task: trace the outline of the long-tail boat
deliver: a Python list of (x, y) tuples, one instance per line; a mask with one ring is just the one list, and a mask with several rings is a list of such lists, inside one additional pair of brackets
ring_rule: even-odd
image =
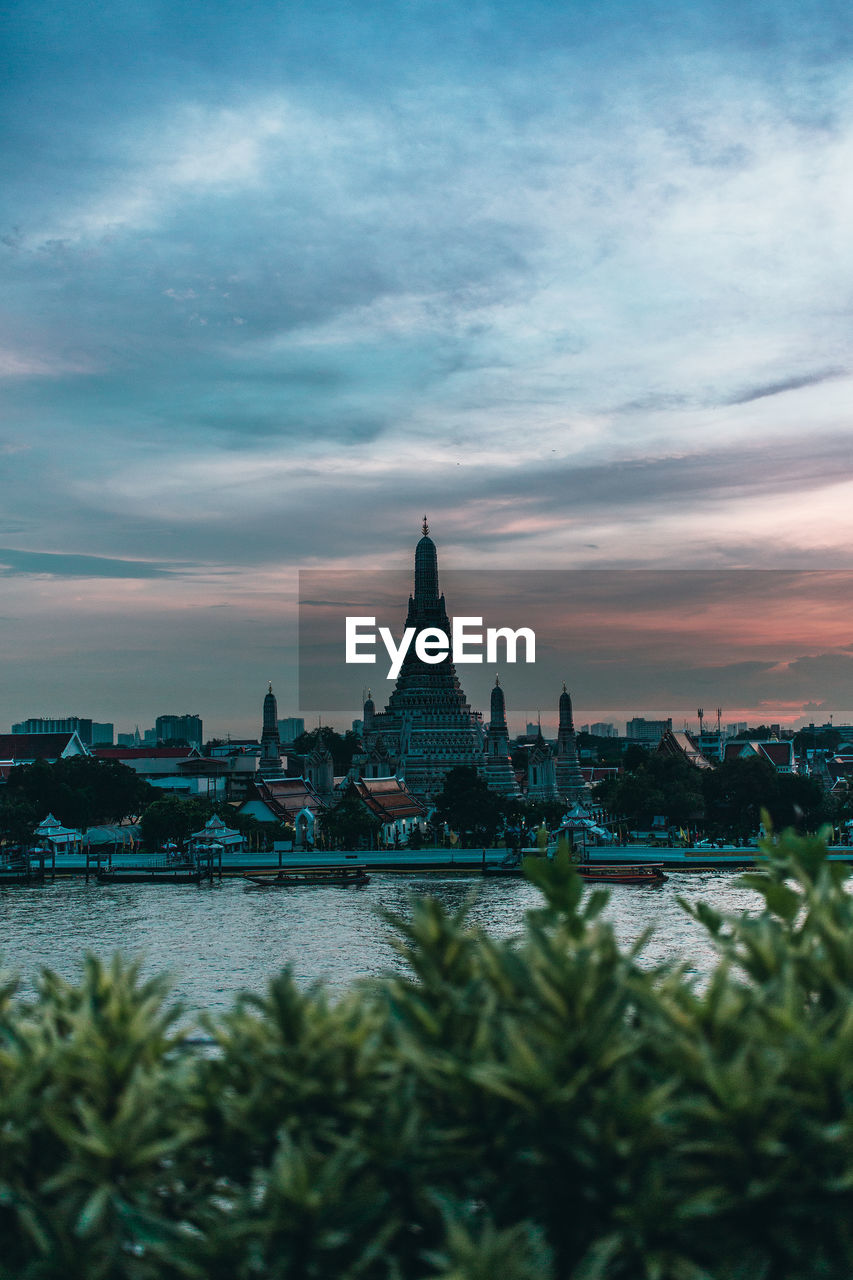
[(370, 877), (363, 868), (343, 867), (293, 869), (269, 874), (246, 874), (242, 877), (247, 883), (246, 888), (280, 888), (304, 885), (328, 885), (361, 887), (369, 882)]

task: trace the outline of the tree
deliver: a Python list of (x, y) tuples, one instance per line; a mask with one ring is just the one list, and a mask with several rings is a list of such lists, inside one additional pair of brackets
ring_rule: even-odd
[(40, 816), (32, 802), (5, 791), (0, 793), (0, 839), (16, 845), (27, 845), (32, 841), (35, 828), (40, 820)]
[(824, 824), (833, 820), (835, 806), (818, 779), (796, 774), (778, 774), (777, 779), (777, 794), (769, 809), (774, 828), (778, 830), (792, 828), (804, 831), (817, 831)]
[(117, 761), (99, 759), (86, 756), (76, 756), (50, 763), (42, 760), (12, 769), (7, 784), (8, 794), (32, 805), (37, 811), (39, 821), (51, 811), (64, 825), (84, 830), (97, 822), (119, 822), (127, 818), (137, 817), (156, 792), (130, 768)]
[[(637, 763), (633, 772), (627, 771), (617, 779), (605, 781), (596, 791), (596, 799), (613, 813), (639, 825), (648, 825), (654, 816), (664, 815), (670, 824), (681, 826), (692, 823), (701, 818), (704, 810), (701, 776), (698, 770), (686, 760), (657, 753), (648, 753), (639, 748), (641, 755), (633, 756)], [(625, 757), (636, 747), (632, 745)]]
[(317, 729), (304, 732), (295, 739), (291, 750), (287, 755), (305, 758), (319, 745), (326, 748), (332, 755), (335, 774), (342, 775), (348, 773), (358, 742), (357, 735), (349, 729), (343, 736), (329, 726), (322, 726)]
[(766, 808), (772, 813), (779, 799), (778, 776), (770, 763), (756, 755), (727, 761), (703, 774), (703, 790), (705, 801), (707, 823), (714, 833), (727, 838), (744, 839), (756, 834), (759, 828), (761, 809)]
[(324, 813), (322, 819), (322, 829), (328, 841), (335, 848), (358, 848), (364, 845), (371, 847), (376, 844), (381, 827), (380, 821), (357, 792), (354, 787), (350, 786), (336, 805)]
[(148, 850), (154, 850), (168, 841), (183, 843), (196, 831), (201, 829), (213, 812), (212, 806), (207, 802), (184, 799), (171, 795), (165, 795), (148, 806), (142, 815), (140, 825), (142, 838)]
[(629, 742), (624, 751), (621, 761), (622, 766), (625, 772), (632, 773), (647, 765), (651, 757), (650, 751), (636, 742)]
[(839, 730), (833, 727), (827, 728), (812, 728), (808, 727), (799, 730), (794, 736), (793, 741), (795, 754), (800, 755), (807, 751), (835, 751), (843, 741), (843, 735)]
[(492, 844), (504, 820), (504, 807), (500, 797), (480, 778), (475, 768), (468, 766), (459, 766), (447, 771), (442, 790), (435, 798), (436, 817), (463, 838), (463, 844)]

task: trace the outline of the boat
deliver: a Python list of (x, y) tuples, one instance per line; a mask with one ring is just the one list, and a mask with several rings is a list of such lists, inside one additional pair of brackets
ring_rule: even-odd
[(360, 887), (367, 884), (370, 878), (363, 868), (341, 867), (331, 867), (327, 869), (297, 869), (257, 875), (247, 874), (242, 875), (247, 888), (278, 888), (305, 885), (327, 885)]
[(660, 884), (666, 880), (662, 863), (649, 863), (639, 864), (601, 864), (585, 863), (576, 865), (576, 869), (582, 880), (589, 882), (597, 882), (615, 884)]
[[(614, 864), (582, 862), (574, 864), (574, 868), (583, 881), (617, 884), (660, 884), (666, 879), (663, 869), (663, 864), (656, 862), (640, 864)], [(520, 877), (525, 875), (521, 855), (510, 854), (499, 863), (483, 866), (482, 875), (489, 877)], [(522, 850), (523, 855), (534, 856), (539, 850)]]
[(201, 880), (201, 873), (198, 869), (186, 868), (165, 869), (154, 867), (149, 869), (103, 869), (97, 872), (95, 877), (98, 884), (173, 884), (178, 885), (199, 884)]

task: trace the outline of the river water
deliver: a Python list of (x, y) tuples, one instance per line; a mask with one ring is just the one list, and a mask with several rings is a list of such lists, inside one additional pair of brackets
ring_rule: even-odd
[[(378, 907), (405, 915), (412, 894), (432, 894), (453, 910), (472, 897), (470, 920), (500, 938), (520, 931), (525, 910), (542, 904), (539, 892), (523, 879), (484, 879), (476, 874), (434, 873), (415, 876), (375, 873), (365, 888), (302, 887), (276, 891), (250, 891), (235, 877), (216, 887), (136, 885), (103, 886), (65, 879), (37, 887), (11, 886), (0, 888), (3, 966), (18, 973), (26, 991), (43, 966), (73, 979), (87, 950), (107, 958), (116, 950), (144, 957), (145, 972), (170, 971), (176, 995), (190, 1010), (223, 1010), (240, 989), (259, 991), (284, 964), (290, 963), (300, 984), (322, 979), (337, 992), (356, 979), (383, 974), (400, 965), (388, 942), (389, 928), (378, 916)], [(679, 906), (678, 897), (704, 900), (722, 911), (756, 911), (760, 901), (755, 893), (739, 885), (736, 873), (672, 873), (661, 886), (614, 886), (605, 912), (622, 944), (631, 944), (647, 926), (655, 931), (643, 954), (645, 964), (682, 957), (698, 975), (710, 970), (715, 955), (703, 931)]]

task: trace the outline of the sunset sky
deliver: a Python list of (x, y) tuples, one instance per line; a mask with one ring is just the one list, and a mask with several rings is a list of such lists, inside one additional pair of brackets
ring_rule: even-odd
[[(724, 720), (853, 720), (853, 472), (850, 423), (853, 370), (853, 27), (841, 2), (652, 3), (422, 0), (155, 3), (22, 0), (6, 19), (3, 41), (0, 211), (0, 731), (24, 716), (82, 714), (129, 730), (167, 712), (199, 712), (209, 733), (257, 733), (267, 680), (274, 682), (281, 715), (296, 713), (296, 605), (298, 569), (408, 568), (426, 510), (444, 570), (700, 570), (674, 575), (664, 604), (606, 589), (562, 626), (566, 644), (546, 672), (569, 682), (579, 722), (636, 715), (686, 717), (721, 704)], [(548, 692), (533, 677), (509, 705), (531, 715)], [(822, 570), (821, 576), (757, 575), (725, 588), (729, 570)], [(354, 670), (351, 701), (334, 708), (343, 727), (358, 711), (364, 672)], [(609, 687), (586, 663), (606, 650), (614, 665)], [(484, 709), (488, 684), (473, 679), (469, 694)]]

